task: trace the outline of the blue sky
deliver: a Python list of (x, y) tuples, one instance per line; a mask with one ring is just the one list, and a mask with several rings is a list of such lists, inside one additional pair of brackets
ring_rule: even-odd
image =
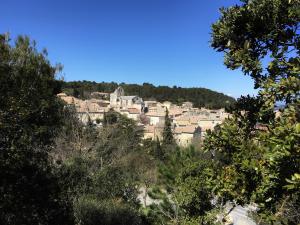
[(222, 6), (229, 6), (239, 2), (235, 0), (97, 0), (59, 0), (29, 0), (25, 1), (13, 0), (6, 1), (0, 0), (1, 5), (0, 24), (0, 32), (9, 32), (13, 38), (19, 34), (25, 34), (36, 40), (40, 48), (46, 47), (52, 64), (59, 62), (64, 65), (65, 80), (75, 80), (110, 81), (132, 83), (139, 83), (148, 82), (157, 85), (163, 85), (189, 87), (204, 87), (237, 97), (243, 94), (254, 94), (253, 83), (251, 79), (245, 76), (239, 71), (228, 70), (223, 64), (223, 55), (214, 51), (209, 45), (211, 24), (218, 19), (219, 15), (218, 9)]

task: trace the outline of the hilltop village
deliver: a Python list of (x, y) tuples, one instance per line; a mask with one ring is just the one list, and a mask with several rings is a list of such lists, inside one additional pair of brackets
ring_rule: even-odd
[(149, 138), (155, 140), (156, 138), (161, 139), (165, 121), (166, 113), (167, 113), (172, 122), (172, 128), (174, 137), (178, 145), (183, 146), (200, 143), (203, 138), (205, 137), (207, 130), (212, 130), (217, 124), (221, 124), (230, 114), (226, 113), (224, 109), (215, 110), (211, 110), (204, 108), (195, 108), (191, 102), (185, 102), (179, 106), (167, 101), (163, 102), (153, 101), (143, 101), (143, 99), (138, 96), (126, 96), (122, 87), (118, 87), (113, 93), (93, 92), (90, 99), (82, 100), (63, 93), (58, 94), (59, 97), (69, 105), (73, 105), (80, 120), (85, 123), (89, 120), (96, 124), (100, 125), (105, 113), (111, 110), (113, 110), (134, 120), (137, 121), (138, 126), (144, 130), (144, 139)]

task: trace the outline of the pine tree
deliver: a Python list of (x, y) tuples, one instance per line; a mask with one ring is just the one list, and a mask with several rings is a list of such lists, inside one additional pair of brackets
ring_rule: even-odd
[(156, 139), (154, 148), (155, 152), (155, 157), (158, 159), (163, 160), (165, 156), (164, 152), (162, 148), (158, 137), (156, 138), (158, 139)]
[(171, 126), (171, 118), (170, 120), (168, 109), (166, 110), (165, 121), (163, 133), (163, 140), (162, 144), (165, 145), (169, 145), (174, 143), (174, 139)]
[(67, 224), (72, 223), (70, 216), (70, 206), (60, 182), (60, 173), (49, 159), (54, 140), (62, 122), (61, 117), (63, 107), (56, 95), (60, 90), (59, 83), (55, 78), (57, 68), (53, 67), (48, 60), (45, 51), (39, 53), (34, 43), (27, 37), (18, 37), (15, 43), (11, 43), (6, 37), (0, 34), (0, 141), (0, 218), (1, 224), (11, 225), (16, 224)]

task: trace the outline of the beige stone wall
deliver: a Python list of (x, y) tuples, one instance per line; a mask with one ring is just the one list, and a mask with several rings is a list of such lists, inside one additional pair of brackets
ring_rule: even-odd
[(175, 134), (174, 137), (176, 141), (177, 144), (183, 147), (186, 147), (190, 145), (191, 143), (192, 145), (194, 135), (191, 133), (183, 133), (179, 134)]
[(161, 121), (160, 118), (161, 117), (153, 116), (149, 116), (150, 121), (150, 125), (156, 125)]
[(121, 100), (121, 106), (125, 108), (132, 107), (132, 101), (130, 100)]
[(128, 113), (127, 117), (129, 118), (137, 121), (139, 118), (139, 114), (132, 114)]
[(113, 107), (117, 106), (118, 104), (117, 99), (117, 95), (115, 93), (111, 93), (110, 96), (110, 106)]
[(142, 104), (138, 104), (134, 103), (131, 105), (131, 108), (135, 108), (139, 110), (141, 113), (142, 108)]

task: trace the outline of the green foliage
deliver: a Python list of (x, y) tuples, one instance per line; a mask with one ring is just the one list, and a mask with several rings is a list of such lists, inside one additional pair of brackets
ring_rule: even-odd
[[(260, 89), (257, 97), (241, 97), (232, 109), (232, 117), (219, 126), (213, 131), (208, 133), (204, 142), (204, 150), (211, 155), (212, 161), (204, 162), (200, 160), (196, 163), (188, 164), (179, 177), (180, 182), (179, 189), (180, 202), (184, 210), (185, 221), (208, 223), (211, 216), (215, 216), (217, 205), (205, 205), (206, 201), (214, 196), (216, 201), (222, 205), (228, 201), (243, 205), (251, 203), (256, 203), (260, 209), (253, 216), (262, 224), (299, 224), (299, 206), (298, 202), (300, 194), (299, 184), (300, 162), (299, 128), (300, 94), (299, 60), (300, 44), (299, 28), (300, 14), (300, 2), (296, 0), (253, 0), (221, 10), (222, 16), (212, 27), (212, 48), (225, 53), (224, 60), (225, 65), (231, 69), (241, 68), (245, 75), (250, 75), (255, 83), (255, 87)], [(279, 101), (283, 105), (279, 117), (275, 118), (275, 108)]]
[(105, 125), (111, 125), (117, 123), (119, 115), (118, 113), (113, 111), (114, 110), (110, 110), (109, 112), (104, 114), (103, 123)]
[[(291, 79), (295, 81), (299, 79), (299, 57), (296, 55), (299, 54), (299, 4), (299, 0), (255, 0), (253, 1), (245, 1), (240, 5), (221, 9), (222, 16), (216, 23), (212, 25), (212, 47), (219, 51), (225, 52), (224, 62), (229, 68), (234, 69), (241, 67), (244, 73), (250, 75), (256, 83), (256, 87), (260, 87), (264, 86), (266, 90), (271, 91), (266, 85), (271, 85), (273, 91), (277, 90), (281, 92), (286, 92), (286, 98), (295, 97), (298, 85), (288, 85), (281, 83)], [(284, 74), (288, 75), (287, 77), (278, 83), (278, 79), (284, 78)], [(262, 61), (266, 56), (268, 64)], [(284, 90), (288, 90), (294, 92), (289, 94)], [(278, 90), (280, 85), (282, 90)]]
[[(225, 53), (224, 64), (231, 69), (241, 68), (245, 75), (250, 75), (259, 91), (258, 97), (241, 97), (232, 109), (232, 117), (206, 136), (202, 152), (193, 148), (181, 149), (174, 144), (170, 119), (166, 113), (163, 142), (142, 140), (142, 131), (135, 122), (113, 111), (105, 113), (101, 129), (92, 123), (82, 124), (75, 114), (74, 108), (62, 105), (55, 95), (61, 91), (61, 84), (65, 92), (79, 98), (87, 99), (93, 91), (112, 92), (120, 85), (116, 83), (76, 82), (58, 82), (55, 78), (59, 68), (53, 67), (47, 59), (46, 52), (40, 53), (27, 37), (21, 37), (12, 45), (6, 36), (0, 36), (0, 219), (3, 224), (73, 224), (72, 210), (78, 224), (87, 225), (102, 224), (217, 224), (215, 217), (219, 215), (227, 201), (243, 205), (255, 202), (260, 208), (253, 216), (262, 224), (299, 224), (300, 176), (300, 63), (299, 0), (243, 0), (241, 4), (221, 10), (222, 16), (212, 27), (212, 48)], [(146, 100), (171, 101), (178, 104), (189, 100), (197, 107), (217, 108), (228, 107), (235, 101), (229, 97), (203, 88), (157, 87), (150, 84), (130, 85), (121, 83), (127, 94), (140, 96)], [(137, 198), (141, 187), (155, 202), (142, 210)], [(275, 117), (274, 111), (279, 101), (283, 106), (280, 117)], [(58, 163), (54, 166), (48, 158), (52, 158)], [(71, 197), (73, 205), (68, 202)]]
[(162, 144), (166, 146), (166, 145), (170, 145), (174, 144), (175, 141), (173, 135), (172, 131), (172, 127), (171, 120), (168, 113), (168, 109), (167, 108), (165, 118), (165, 122), (162, 136), (163, 136)]
[(138, 211), (130, 206), (122, 204), (116, 200), (100, 201), (92, 197), (88, 196), (81, 196), (77, 201), (75, 208), (75, 214), (78, 224), (83, 225), (96, 225), (94, 224), (101, 225), (142, 225), (142, 219), (139, 215)]
[(185, 212), (189, 217), (201, 217), (205, 216), (206, 212), (212, 210), (213, 206), (211, 202), (213, 198), (211, 191), (208, 185), (207, 186), (209, 176), (210, 168), (212, 168), (212, 162), (208, 160), (198, 160), (200, 161), (189, 163), (187, 164), (178, 177), (180, 179), (177, 181), (178, 185), (178, 192), (177, 197), (180, 205)]
[(51, 142), (61, 122), (60, 115), (62, 106), (55, 95), (60, 91), (60, 86), (59, 82), (55, 80), (56, 69), (52, 67), (47, 59), (45, 54), (38, 52), (34, 44), (31, 43), (28, 37), (20, 37), (16, 40), (15, 47), (10, 46), (9, 42), (5, 40), (4, 36), (0, 36), (0, 44), (2, 49), (0, 53), (1, 63), (0, 91), (1, 91), (0, 99), (1, 105), (1, 134), (3, 135), (0, 141), (5, 139), (5, 143), (1, 142), (1, 146), (5, 148), (16, 147), (21, 147), (29, 145), (47, 145)]
[(110, 111), (105, 114), (104, 121), (104, 127), (100, 130), (100, 134), (94, 148), (98, 151), (97, 152), (98, 156), (102, 159), (103, 165), (113, 163), (113, 161), (118, 159), (129, 154), (130, 153), (140, 149), (141, 138), (142, 136), (143, 130), (137, 126), (136, 122), (114, 111)]
[[(148, 187), (155, 182), (156, 176), (156, 166), (154, 160), (142, 149), (141, 140), (142, 130), (136, 124), (136, 122), (111, 110), (105, 114), (102, 127), (97, 127), (92, 124), (82, 124), (74, 116), (72, 109), (65, 108), (66, 113), (64, 127), (64, 131), (57, 143), (58, 150), (56, 153), (56, 158), (60, 158), (68, 191), (68, 195), (73, 199), (73, 207), (75, 212), (76, 222), (80, 224), (148, 224), (139, 209), (140, 203), (137, 198), (140, 186), (144, 186)], [(65, 154), (71, 150), (72, 154)]]
[(55, 79), (57, 69), (47, 60), (45, 51), (41, 53), (36, 49), (35, 43), (30, 41), (28, 37), (18, 37), (15, 43), (11, 44), (7, 36), (0, 35), (0, 153), (0, 219), (2, 224), (68, 224), (72, 222), (68, 200), (64, 194), (60, 179), (61, 173), (51, 163), (48, 156), (55, 137), (61, 124), (61, 118), (62, 106), (56, 96), (60, 91), (60, 85)]
[[(147, 216), (153, 224), (182, 224), (184, 221), (184, 225), (189, 220), (187, 210), (184, 206), (184, 199), (186, 194), (185, 183), (183, 176), (185, 169), (186, 165), (198, 162), (201, 158), (206, 157), (200, 152), (196, 150), (192, 147), (185, 149), (177, 148), (171, 152), (168, 152), (163, 162), (159, 166), (159, 175), (157, 185), (152, 188), (149, 192), (149, 196), (156, 201), (156, 202), (148, 207)], [(205, 198), (207, 203), (209, 198)], [(190, 220), (189, 224), (193, 224)], [(196, 189), (198, 187), (193, 187)]]
[(64, 174), (64, 185), (66, 186), (67, 192), (70, 198), (75, 199), (79, 196), (85, 193), (89, 193), (94, 184), (93, 181), (93, 174), (90, 169), (91, 164), (88, 159), (86, 159), (83, 157), (79, 155), (74, 155), (76, 156), (70, 158), (63, 163), (62, 166), (62, 170)]
[[(300, 89), (300, 62), (299, 58), (300, 48), (299, 24), (300, 18), (300, 2), (296, 0), (255, 0), (245, 1), (240, 5), (221, 10), (222, 16), (212, 27), (212, 47), (225, 53), (224, 62), (231, 69), (241, 68), (244, 73), (251, 76), (255, 82), (256, 88), (260, 88), (259, 95), (255, 98), (243, 98), (238, 101), (233, 117), (226, 122), (208, 136), (205, 142), (205, 150), (211, 152), (220, 169), (215, 172), (211, 183), (215, 186), (214, 191), (217, 195), (223, 197), (227, 200), (233, 200), (240, 204), (245, 204), (253, 202), (257, 203), (259, 207), (257, 219), (267, 223), (276, 222), (286, 224), (296, 224), (300, 222), (294, 215), (299, 213), (293, 199), (299, 199), (300, 193), (297, 176), (300, 171), (299, 121)], [(274, 110), (279, 100), (284, 106), (279, 117), (275, 119)]]
[(221, 93), (215, 92), (208, 89), (202, 88), (183, 88), (179, 87), (155, 86), (146, 82), (142, 85), (121, 83), (119, 84), (113, 82), (111, 83), (104, 83), (106, 82), (99, 83), (87, 81), (74, 81), (72, 82), (66, 82), (62, 83), (64, 92), (70, 95), (81, 98), (85, 99), (90, 98), (90, 93), (96, 91), (112, 93), (119, 85), (123, 87), (126, 94), (131, 95), (137, 95), (141, 97), (145, 100), (156, 100), (161, 102), (166, 101), (171, 101), (172, 103), (181, 104), (186, 101), (194, 102), (193, 103), (195, 107), (203, 107), (216, 109), (219, 108), (224, 108), (231, 105), (236, 101), (231, 97), (227, 96)]
[(163, 161), (165, 157), (165, 154), (164, 149), (160, 142), (159, 138), (157, 136), (156, 140), (148, 139), (144, 139), (142, 143), (143, 145), (143, 150), (150, 155), (155, 159), (158, 160)]

